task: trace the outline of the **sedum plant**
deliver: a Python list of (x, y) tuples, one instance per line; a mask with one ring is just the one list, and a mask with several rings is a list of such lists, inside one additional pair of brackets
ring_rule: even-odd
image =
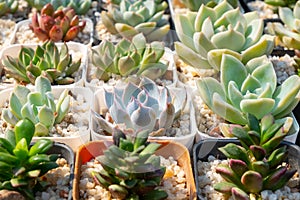
[(168, 198), (168, 194), (164, 191), (160, 189), (154, 189), (161, 184), (160, 183), (165, 173), (166, 168), (160, 165), (160, 157), (154, 154), (161, 145), (153, 142), (147, 142), (149, 133), (147, 130), (143, 130), (138, 132), (135, 137), (131, 137), (120, 131), (114, 132), (113, 139), (114, 144), (104, 151), (104, 155), (99, 156), (95, 159), (99, 161), (103, 168), (100, 172), (92, 172), (94, 179), (96, 182), (109, 190), (113, 198), (118, 199), (154, 199), (159, 200)]
[(43, 7), (44, 6), (49, 3), (52, 4), (55, 10), (69, 7), (75, 10), (76, 14), (81, 15), (83, 15), (87, 13), (91, 6), (91, 0), (50, 0), (26, 0), (30, 6), (35, 8), (39, 10), (41, 10)]
[(153, 80), (163, 75), (166, 71), (168, 67), (168, 63), (164, 63), (160, 61), (164, 53), (164, 47), (162, 43), (155, 41), (148, 44), (146, 43), (146, 39), (141, 32), (133, 37), (131, 42), (126, 39), (122, 39), (119, 43), (115, 45), (109, 41), (104, 41), (97, 46), (93, 48), (92, 57), (92, 62), (95, 67), (97, 67), (97, 71), (96, 74), (98, 75), (99, 79), (106, 80), (113, 74), (124, 76), (134, 75), (141, 76), (145, 76), (150, 78)]
[(114, 35), (118, 34), (126, 38), (131, 39), (135, 35), (139, 33), (143, 33), (149, 42), (150, 41), (160, 40), (169, 32), (170, 26), (168, 20), (164, 18), (164, 13), (167, 7), (167, 2), (160, 0), (155, 1), (151, 0), (140, 0), (136, 1), (130, 0), (122, 0), (119, 5), (109, 4), (107, 10), (109, 11), (102, 11), (101, 16), (102, 22), (109, 32)]
[(14, 89), (10, 96), (8, 108), (3, 109), (2, 114), (2, 118), (9, 124), (13, 127), (16, 126), (19, 121), (26, 118), (31, 120), (35, 125), (35, 129), (34, 136), (48, 136), (50, 131), (54, 125), (59, 123), (63, 120), (69, 109), (70, 101), (70, 96), (67, 89), (62, 92), (58, 100), (56, 101), (52, 92), (50, 81), (46, 78), (41, 76), (36, 79), (35, 86), (35, 90), (31, 91), (26, 87), (21, 85), (17, 85)]
[[(224, 0), (180, 0), (189, 10), (194, 11), (198, 11), (201, 5), (203, 4), (209, 7), (213, 7), (219, 4), (219, 3)], [(228, 0), (231, 6), (235, 8), (238, 7), (238, 1), (236, 0)]]
[(40, 139), (36, 141), (36, 143), (30, 146), (31, 141), (35, 131), (34, 124), (28, 119), (26, 118), (19, 121), (16, 125), (13, 132), (12, 130), (7, 132), (7, 138), (0, 138), (0, 169), (1, 173), (0, 182), (0, 190), (5, 190), (18, 191), (27, 199), (35, 199), (34, 194), (41, 186), (46, 184), (40, 177), (47, 173), (48, 171), (57, 167), (56, 161), (58, 157), (57, 153), (48, 155), (45, 153), (53, 146), (53, 142), (48, 139)]
[(174, 21), (177, 34), (179, 38), (180, 42), (175, 42), (175, 50), (179, 57), (186, 63), (193, 67), (203, 69), (214, 69), (218, 71), (220, 70), (220, 64), (223, 52), (234, 56), (240, 60), (245, 64), (251, 59), (266, 54), (270, 54), (274, 45), (273, 36), (263, 34), (264, 25), (263, 20), (259, 18), (257, 12), (250, 12), (243, 14), (238, 8), (234, 8), (225, 0), (213, 8), (203, 5), (202, 4), (198, 12), (189, 11), (186, 13), (176, 15)]
[(14, 58), (9, 55), (2, 61), (8, 77), (13, 77), (17, 81), (23, 84), (34, 83), (37, 77), (42, 75), (46, 77), (50, 80), (51, 84), (57, 84), (61, 85), (74, 83), (74, 79), (72, 76), (74, 72), (78, 71), (81, 64), (81, 57), (78, 61), (73, 61), (72, 56), (69, 52), (68, 47), (66, 43), (62, 44), (60, 51), (53, 41), (46, 41), (41, 45), (37, 45), (36, 49), (29, 47), (22, 47), (17, 58)]
[(216, 168), (216, 172), (220, 174), (225, 180), (214, 185), (215, 190), (228, 195), (229, 194), (233, 196), (233, 199), (239, 199), (243, 200), (252, 199), (260, 199), (260, 192), (264, 190), (270, 190), (274, 191), (283, 187), (296, 172), (296, 169), (288, 169), (291, 167), (287, 164), (283, 164), (283, 163), (288, 153), (286, 146), (277, 147), (287, 134), (294, 121), (290, 116), (276, 121), (272, 115), (268, 114), (258, 120), (252, 115), (248, 116), (249, 121), (247, 127), (242, 127), (238, 125), (223, 125), (223, 131), (238, 138), (242, 146), (236, 144), (230, 143), (218, 149), (229, 159), (228, 164), (221, 164)]
[(284, 25), (278, 22), (274, 23), (268, 23), (267, 25), (267, 29), (270, 34), (276, 35), (276, 39), (277, 45), (281, 45), (288, 48), (299, 49), (300, 47), (300, 14), (299, 16), (300, 10), (300, 1), (297, 1), (293, 10), (287, 7), (279, 7), (279, 11), (278, 13), (280, 18), (284, 24)]
[(150, 79), (143, 77), (139, 85), (138, 86), (130, 82), (125, 86), (114, 87), (113, 91), (105, 91), (105, 102), (108, 110), (106, 118), (111, 118), (112, 120), (108, 121), (99, 116), (101, 126), (108, 134), (112, 134), (114, 128), (118, 128), (125, 132), (135, 132), (141, 130), (148, 130), (151, 132), (152, 136), (164, 134), (166, 130), (172, 126), (173, 122), (181, 113), (185, 106), (187, 95), (184, 88), (175, 88), (171, 91), (166, 87), (159, 87)]
[(4, 15), (8, 13), (15, 13), (18, 9), (18, 1), (12, 0), (0, 0), (0, 16)]
[(49, 39), (55, 42), (62, 41), (66, 41), (64, 42), (70, 41), (77, 37), (78, 34), (83, 31), (87, 21), (80, 20), (78, 16), (73, 9), (58, 10), (54, 10), (54, 7), (50, 4), (46, 4), (42, 9), (40, 13), (35, 12), (32, 16), (30, 25), (30, 28), (39, 39), (43, 41), (49, 40)]
[(202, 99), (211, 110), (229, 122), (244, 125), (248, 123), (247, 114), (248, 113), (255, 116), (259, 120), (267, 114), (271, 113), (276, 118), (281, 118), (291, 113), (299, 101), (300, 77), (296, 75), (291, 76), (287, 79), (279, 86), (277, 86), (277, 80), (275, 72), (271, 62), (264, 56), (258, 57), (251, 60), (245, 65), (235, 57), (230, 55), (224, 54), (222, 58), (220, 72), (220, 82), (213, 78), (209, 77), (200, 78), (197, 82), (198, 90)]

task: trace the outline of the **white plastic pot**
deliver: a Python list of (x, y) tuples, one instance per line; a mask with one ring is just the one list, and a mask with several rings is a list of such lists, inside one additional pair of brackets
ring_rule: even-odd
[[(191, 151), (194, 143), (194, 139), (197, 131), (195, 116), (195, 111), (189, 94), (188, 93), (186, 107), (185, 107), (183, 112), (188, 113), (189, 113), (190, 117), (190, 134), (184, 136), (174, 137), (160, 136), (154, 137), (150, 137), (150, 139), (165, 140), (169, 140), (174, 141), (180, 143), (185, 146)], [(108, 136), (104, 135), (98, 133), (96, 129), (101, 126), (98, 121), (99, 121), (97, 116), (92, 111), (91, 122), (91, 139), (94, 140), (104, 140), (104, 141), (113, 139), (112, 138), (112, 136)], [(93, 109), (96, 113), (100, 113), (100, 110), (104, 110), (108, 108), (107, 107), (104, 101), (104, 89), (100, 88), (95, 92), (94, 99)], [(108, 88), (105, 89), (113, 89), (112, 88), (112, 87)], [(173, 88), (169, 87), (170, 91)]]
[[(73, 84), (67, 85), (63, 85), (69, 87), (79, 86), (83, 86), (83, 77), (85, 73), (86, 75), (87, 55), (87, 49), (86, 45), (74, 42), (68, 42), (66, 43), (69, 49), (69, 53), (73, 56), (77, 55), (75, 54), (80, 54), (81, 58), (81, 64), (77, 72), (74, 72), (79, 76), (75, 77), (75, 81)], [(9, 55), (14, 58), (17, 58), (21, 49), (23, 46), (28, 47), (35, 49), (37, 49), (36, 48), (38, 44), (15, 44), (7, 47), (2, 50), (0, 54), (0, 64), (2, 69), (3, 67), (2, 60), (8, 55)], [(63, 44), (64, 43), (54, 43), (58, 46), (59, 50)], [(15, 86), (11, 83), (11, 87)], [(10, 85), (6, 86), (9, 87), (9, 86)]]
[[(91, 119), (91, 107), (93, 103), (93, 95), (90, 89), (82, 87), (74, 87), (72, 88), (60, 86), (53, 86), (52, 88), (52, 92), (54, 95), (54, 99), (58, 99), (59, 95), (66, 89), (69, 89), (73, 96), (82, 95), (89, 108), (87, 119), (86, 118), (83, 120), (88, 120), (88, 129), (79, 133), (79, 134), (75, 136), (65, 137), (44, 137), (42, 138), (47, 138), (52, 140), (58, 142), (64, 143), (70, 146), (73, 150), (74, 151), (76, 151), (80, 145), (84, 144), (90, 141)], [(3, 108), (9, 100), (10, 95), (13, 90), (13, 88), (9, 88), (0, 92), (0, 96), (1, 96), (0, 101), (1, 111)], [(33, 137), (33, 142), (42, 137)], [(76, 100), (69, 103), (73, 104), (76, 104)], [(72, 107), (70, 107), (70, 111), (68, 112), (72, 112)], [(33, 87), (30, 88), (33, 89)]]

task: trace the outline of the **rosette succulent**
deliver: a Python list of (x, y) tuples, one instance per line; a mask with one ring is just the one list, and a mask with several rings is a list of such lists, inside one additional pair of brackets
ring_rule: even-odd
[(91, 6), (91, 0), (50, 0), (26, 0), (30, 6), (35, 8), (39, 10), (41, 10), (43, 7), (44, 6), (49, 3), (52, 4), (55, 10), (69, 7), (75, 10), (76, 14), (81, 15), (83, 15), (87, 13)]
[(233, 196), (233, 199), (242, 199), (244, 200), (252, 198), (250, 199), (260, 199), (260, 192), (264, 190), (270, 190), (274, 191), (283, 187), (289, 180), (296, 173), (297, 169), (290, 169), (290, 165), (283, 163), (287, 156), (288, 152), (285, 146), (277, 147), (287, 134), (293, 122), (291, 117), (284, 118), (276, 121), (272, 115), (267, 115), (258, 120), (252, 115), (248, 115), (249, 122), (247, 127), (242, 127), (238, 125), (225, 125), (222, 130), (236, 137), (240, 140), (242, 146), (236, 144), (230, 143), (218, 149), (229, 159), (228, 164), (221, 164), (216, 168), (216, 172), (220, 174), (225, 180), (214, 185), (215, 190), (228, 195), (229, 194)]
[(54, 10), (54, 7), (50, 4), (46, 4), (42, 9), (40, 13), (35, 12), (32, 16), (31, 22), (29, 26), (30, 28), (39, 39), (43, 41), (49, 40), (49, 39), (55, 42), (62, 41), (66, 41), (64, 42), (70, 41), (77, 37), (78, 34), (83, 31), (87, 21), (80, 20), (78, 15), (76, 15), (75, 11), (70, 8), (62, 10), (62, 9), (58, 10)]
[[(201, 5), (203, 4), (210, 7), (213, 7), (220, 3), (220, 2), (224, 0), (180, 0), (180, 2), (182, 2), (189, 10), (194, 11), (198, 11)], [(238, 5), (238, 1), (234, 0), (228, 0), (228, 1), (235, 9)]]
[(35, 199), (34, 194), (42, 186), (47, 184), (40, 178), (50, 170), (59, 166), (55, 163), (59, 155), (55, 154), (46, 155), (47, 151), (53, 146), (53, 142), (48, 139), (40, 139), (36, 141), (36, 143), (30, 146), (31, 141), (35, 131), (34, 124), (28, 119), (23, 119), (16, 124), (14, 131), (10, 130), (7, 134), (7, 138), (0, 138), (0, 169), (1, 173), (0, 180), (0, 190), (5, 190), (18, 191), (27, 199)]
[(42, 75), (48, 78), (52, 84), (57, 84), (61, 85), (66, 84), (70, 84), (74, 82), (74, 78), (72, 76), (74, 72), (78, 71), (81, 64), (81, 58), (73, 62), (72, 55), (68, 53), (70, 52), (66, 43), (62, 44), (60, 50), (53, 41), (47, 41), (42, 45), (37, 45), (36, 49), (29, 47), (22, 46), (22, 47), (17, 58), (14, 58), (9, 55), (6, 55), (6, 58), (2, 60), (7, 77), (13, 77), (17, 81), (21, 83), (26, 84), (30, 83), (34, 84), (36, 78)]
[(287, 7), (279, 7), (279, 11), (278, 13), (280, 18), (284, 24), (284, 25), (278, 22), (274, 23), (268, 23), (267, 25), (267, 29), (270, 34), (276, 35), (276, 41), (277, 45), (280, 45), (288, 48), (299, 49), (300, 47), (300, 14), (299, 16), (300, 10), (300, 1), (297, 1), (293, 10)]
[(0, 0), (0, 16), (5, 15), (7, 13), (15, 13), (18, 9), (18, 1), (14, 0)]
[(160, 40), (169, 32), (170, 26), (168, 20), (164, 18), (164, 12), (167, 7), (167, 3), (165, 1), (141, 0), (136, 1), (130, 0), (122, 0), (119, 5), (109, 4), (107, 10), (109, 11), (102, 11), (101, 16), (102, 22), (107, 29), (111, 34), (119, 34), (123, 37), (130, 39), (135, 35), (139, 33), (143, 33), (149, 42), (150, 41)]
[(51, 85), (48, 79), (41, 76), (36, 79), (35, 86), (35, 90), (31, 91), (26, 87), (21, 85), (17, 85), (14, 89), (10, 96), (9, 101), (9, 107), (2, 110), (2, 118), (9, 124), (14, 128), (20, 120), (25, 119), (30, 119), (35, 125), (35, 129), (34, 136), (48, 136), (50, 131), (55, 124), (59, 123), (63, 120), (69, 109), (70, 103), (70, 96), (67, 89), (62, 92), (58, 100), (55, 100), (52, 92)]
[(105, 101), (108, 111), (105, 116), (113, 120), (111, 121), (105, 120), (99, 116), (99, 121), (102, 129), (108, 133), (112, 134), (113, 130), (117, 127), (126, 132), (135, 132), (141, 130), (148, 130), (153, 135), (163, 135), (166, 130), (172, 126), (173, 122), (181, 113), (185, 106), (187, 94), (184, 88), (175, 88), (169, 89), (166, 87), (159, 87), (150, 79), (143, 77), (140, 82), (139, 86), (129, 82), (126, 86), (114, 87), (113, 91), (105, 91)]
[(155, 79), (163, 75), (166, 71), (168, 67), (168, 62), (162, 63), (161, 58), (165, 52), (163, 43), (155, 41), (147, 45), (146, 40), (142, 33), (133, 36), (132, 43), (126, 39), (122, 39), (118, 44), (114, 45), (112, 42), (106, 41), (101, 42), (98, 46), (94, 47), (92, 51), (92, 62), (95, 67), (97, 67), (97, 71), (96, 73), (100, 79), (104, 79), (105, 80), (109, 78), (110, 74), (114, 74), (124, 76), (134, 75), (141, 76), (145, 76), (150, 78), (154, 80)]
[(234, 123), (243, 125), (247, 124), (247, 112), (253, 115), (259, 120), (267, 114), (271, 113), (276, 118), (281, 118), (286, 116), (291, 113), (299, 101), (300, 79), (298, 75), (291, 76), (287, 79), (279, 86), (277, 86), (277, 81), (275, 72), (271, 62), (264, 56), (258, 57), (251, 60), (245, 65), (235, 57), (227, 54), (224, 54), (222, 58), (220, 73), (220, 82), (213, 78), (209, 77), (200, 78), (197, 82), (198, 90), (202, 99), (211, 110), (228, 121)]
[(165, 199), (169, 196), (166, 192), (160, 189), (154, 189), (161, 184), (160, 183), (165, 173), (166, 168), (160, 165), (160, 157), (154, 154), (161, 144), (146, 141), (148, 140), (149, 131), (143, 130), (138, 132), (134, 138), (130, 137), (119, 131), (114, 133), (113, 138), (114, 144), (104, 151), (104, 155), (99, 156), (96, 158), (101, 164), (103, 168), (100, 172), (92, 172), (94, 179), (96, 182), (109, 190), (113, 198), (118, 199), (155, 199), (160, 200)]
[(229, 54), (234, 56), (240, 60), (245, 64), (251, 59), (263, 55), (271, 53), (274, 46), (274, 37), (263, 33), (264, 25), (263, 20), (259, 18), (257, 12), (249, 12), (244, 14), (237, 8), (234, 9), (226, 0), (212, 8), (211, 8), (202, 4), (198, 12), (189, 11), (186, 13), (176, 15), (174, 21), (177, 34), (181, 42), (175, 42), (175, 50), (179, 57), (186, 63), (196, 68), (205, 69), (214, 69), (219, 71), (221, 58), (223, 53)]

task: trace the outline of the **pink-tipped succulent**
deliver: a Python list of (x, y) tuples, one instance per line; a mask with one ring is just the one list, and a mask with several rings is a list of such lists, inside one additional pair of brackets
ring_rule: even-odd
[(34, 13), (32, 17), (32, 21), (30, 25), (29, 25), (31, 29), (38, 38), (43, 41), (47, 40), (51, 40), (55, 42), (62, 41), (70, 41), (77, 37), (78, 33), (82, 31), (86, 25), (86, 21), (79, 19), (78, 15), (76, 15), (74, 10), (70, 8), (55, 11), (52, 4), (46, 4), (42, 9), (40, 13)]
[(254, 116), (249, 114), (249, 121), (248, 125), (244, 127), (235, 125), (222, 124), (222, 131), (232, 135), (239, 139), (242, 146), (236, 144), (230, 143), (218, 149), (229, 159), (228, 164), (221, 164), (216, 168), (216, 172), (220, 174), (225, 180), (214, 185), (214, 189), (219, 192), (223, 193), (227, 195), (232, 195), (234, 199), (239, 199), (243, 200), (250, 199), (250, 195), (259, 198), (260, 192), (264, 190), (272, 190), (274, 191), (283, 187), (296, 172), (296, 169), (290, 169), (290, 165), (284, 165), (283, 162), (287, 155), (287, 151), (286, 146), (278, 147), (280, 143), (288, 133), (293, 121), (292, 117), (287, 117), (276, 121), (272, 115), (266, 115), (259, 121)]

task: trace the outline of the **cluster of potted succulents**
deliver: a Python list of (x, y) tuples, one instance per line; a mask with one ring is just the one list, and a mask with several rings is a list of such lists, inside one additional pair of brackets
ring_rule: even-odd
[[(299, 160), (300, 147), (295, 144), (299, 128), (295, 109), (300, 99), (300, 78), (295, 70), (284, 79), (279, 77), (272, 54), (279, 45), (293, 52), (293, 66), (299, 65), (298, 50), (300, 38), (298, 27), (300, 2), (265, 2), (278, 6), (278, 15), (282, 23), (267, 23), (258, 13), (245, 7), (248, 2), (231, 0), (204, 1), (186, 0), (128, 0), (84, 1), (80, 0), (56, 1), (9, 0), (0, 2), (1, 20), (13, 20), (15, 26), (10, 39), (4, 32), (0, 38), (0, 62), (1, 76), (0, 86), (0, 198), (10, 199), (178, 199), (265, 199), (269, 195), (280, 198), (286, 195), (288, 199), (299, 199)], [(23, 21), (13, 17), (26, 4)]]

